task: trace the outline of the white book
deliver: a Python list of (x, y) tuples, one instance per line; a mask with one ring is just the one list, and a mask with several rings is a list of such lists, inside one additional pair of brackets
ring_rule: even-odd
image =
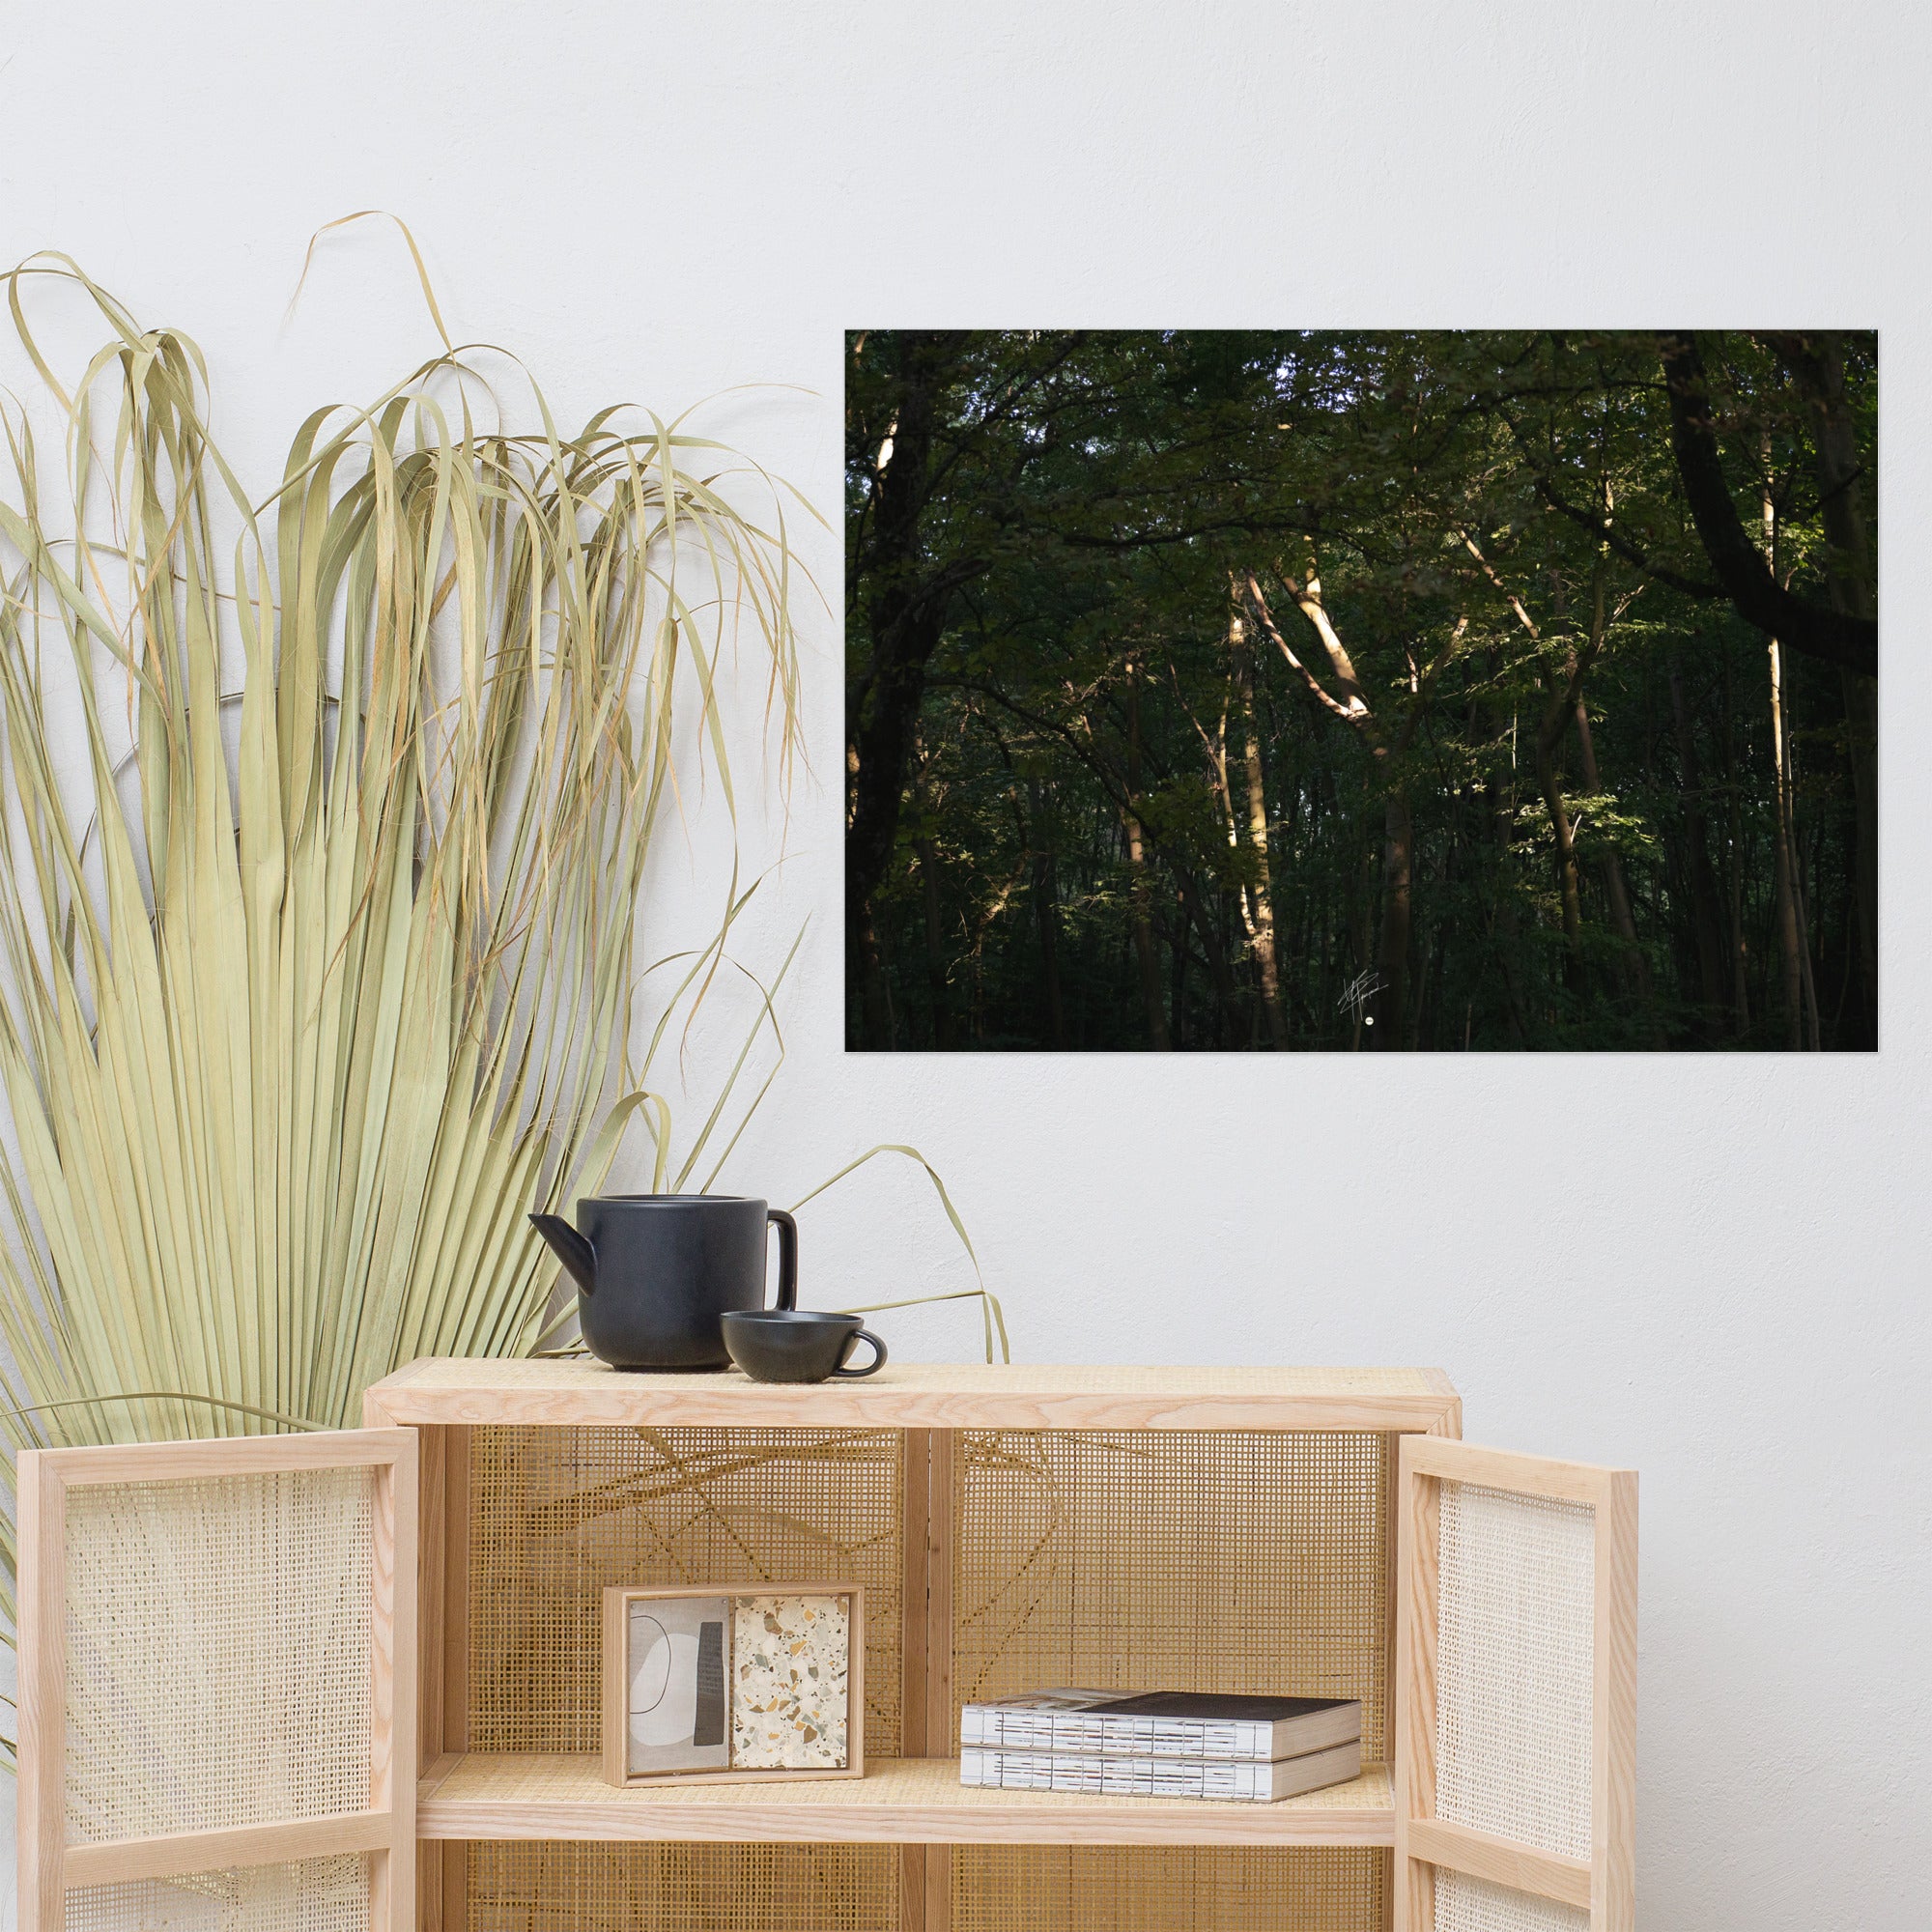
[(1236, 1759), (1265, 1763), (1326, 1748), (1360, 1737), (1361, 1710), (1359, 1700), (1170, 1692), (1124, 1695), (1116, 1691), (1063, 1688), (971, 1703), (962, 1706), (961, 1745), (1022, 1750), (1053, 1750), (1133, 1756)]
[(1360, 1773), (1360, 1744), (1358, 1739), (1324, 1749), (1271, 1762), (1199, 1760), (963, 1747), (961, 1757), (961, 1784), (974, 1787), (1117, 1796), (1149, 1796), (1231, 1802), (1269, 1803), (1355, 1778)]

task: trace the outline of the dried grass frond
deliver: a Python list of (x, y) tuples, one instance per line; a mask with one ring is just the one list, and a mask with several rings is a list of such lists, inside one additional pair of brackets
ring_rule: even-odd
[[(480, 355), (451, 347), (364, 410), (318, 410), (298, 430), (275, 493), (254, 502), (211, 439), (205, 360), (178, 330), (149, 330), (64, 257), (37, 257), (5, 279), (12, 325), (66, 425), (57, 463), (44, 458), (19, 407), (0, 408), (13, 476), (0, 503), (0, 1080), (20, 1153), (1, 1167), (0, 1338), (11, 1360), (0, 1424), (11, 1446), (355, 1422), (364, 1386), (415, 1355), (525, 1353), (538, 1343), (554, 1268), (524, 1216), (600, 1183), (631, 1114), (647, 1113), (660, 1174), (690, 1175), (735, 1137), (750, 1039), (692, 1146), (672, 1159), (668, 1106), (626, 1062), (639, 904), (651, 850), (676, 812), (681, 750), (736, 816), (720, 662), (742, 637), (761, 654), (769, 749), (783, 773), (799, 751), (798, 661), (789, 601), (798, 579), (777, 487), (760, 520), (720, 484), (729, 454), (678, 423), (606, 411), (565, 435), (531, 384), (535, 435), (497, 429)], [(29, 321), (29, 291), (47, 275), (86, 292), (109, 337), (71, 389), (59, 383)], [(688, 961), (652, 1050), (728, 964), (727, 941), (752, 894), (733, 874), (714, 939)], [(79, 775), (55, 762), (66, 742), (82, 746)], [(14, 1548), (4, 1529), (8, 1621)]]

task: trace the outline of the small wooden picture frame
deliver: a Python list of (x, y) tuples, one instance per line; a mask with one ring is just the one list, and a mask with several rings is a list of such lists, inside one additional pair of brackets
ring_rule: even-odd
[(853, 1583), (809, 1583), (605, 1588), (603, 1605), (602, 1770), (613, 1786), (720, 1780), (745, 1782), (864, 1776), (864, 1590)]

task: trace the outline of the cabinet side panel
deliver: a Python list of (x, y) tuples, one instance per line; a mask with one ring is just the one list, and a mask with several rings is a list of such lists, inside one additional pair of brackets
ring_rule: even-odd
[(1606, 1494), (1598, 1511), (1596, 1555), (1598, 1581), (1596, 1642), (1598, 1730), (1593, 1783), (1596, 1859), (1594, 1911), (1603, 1932), (1634, 1932), (1635, 1921), (1635, 1767), (1637, 1643), (1637, 1479), (1634, 1472), (1617, 1472), (1606, 1483)]
[(954, 1753), (956, 1740), (954, 1612), (957, 1535), (961, 1521), (959, 1433), (937, 1430), (931, 1434), (927, 1475), (925, 1646), (924, 1717), (925, 1756), (945, 1757)]
[[(958, 1435), (952, 1431), (932, 1431), (926, 1443), (923, 1622), (923, 1684), (911, 1687), (906, 1699), (909, 1711), (914, 1702), (921, 1704), (922, 1755), (944, 1757), (950, 1755), (955, 1719), (953, 1696), (953, 1589), (955, 1532), (960, 1518)], [(952, 1848), (937, 1843), (914, 1849), (919, 1864), (917, 1889), (908, 1884), (904, 1932), (952, 1932)]]
[(65, 1804), (65, 1650), (63, 1640), (65, 1510), (63, 1487), (40, 1454), (26, 1450), (19, 1455), (16, 1473), (18, 1616), (16, 1638), (18, 1684), (17, 1877), (21, 1932), (54, 1932), (61, 1922), (64, 1885)]
[[(465, 1427), (430, 1425), (419, 1428), (417, 1762), (424, 1773), (441, 1754), (465, 1750), (467, 1734), (469, 1463), (469, 1430)], [(441, 1845), (419, 1845), (416, 1889), (418, 1932), (459, 1932), (464, 1920), (462, 1897), (463, 1860)]]
[(927, 1755), (926, 1701), (924, 1691), (928, 1668), (927, 1621), (927, 1543), (930, 1518), (931, 1431), (912, 1430), (902, 1435), (902, 1523), (901, 1657), (904, 1688), (900, 1741), (901, 1754), (916, 1757)]
[[(903, 1680), (900, 1748), (903, 1756), (926, 1755), (927, 1599), (927, 1545), (930, 1510), (931, 1431), (910, 1429), (902, 1434), (902, 1549), (901, 1653)], [(899, 1932), (927, 1932), (925, 1909), (927, 1847), (906, 1846), (899, 1848)]]
[(443, 1723), (443, 1630), (445, 1584), (444, 1555), (447, 1521), (443, 1490), (446, 1430), (431, 1426), (418, 1431), (419, 1475), (417, 1573), (418, 1577), (418, 1776), (425, 1772), (441, 1750)]
[(1395, 1882), (1392, 1919), (1397, 1932), (1431, 1932), (1434, 1922), (1434, 1867), (1408, 1854), (1410, 1822), (1435, 1815), (1436, 1673), (1439, 1581), (1439, 1494), (1436, 1481), (1399, 1470), (1397, 1496), (1398, 1582), (1397, 1612), (1398, 1649), (1395, 1678), (1394, 1786), (1396, 1808)]
[(418, 1846), (416, 1932), (462, 1932), (467, 1923), (466, 1890), (468, 1846), (456, 1841), (421, 1841)]
[(450, 1492), (451, 1458), (458, 1439), (468, 1433), (432, 1425), (419, 1429), (418, 1542), (418, 1622), (417, 1731), (419, 1775), (449, 1747), (444, 1738), (451, 1715), (447, 1694), (448, 1623), (458, 1607), (450, 1602), (450, 1542), (462, 1517), (460, 1508), (453, 1515)]

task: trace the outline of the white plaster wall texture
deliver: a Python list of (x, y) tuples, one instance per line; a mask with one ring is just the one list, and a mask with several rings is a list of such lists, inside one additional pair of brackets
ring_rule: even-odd
[[(284, 314), (308, 235), (353, 209), (395, 210), (420, 236), (452, 327), (527, 356), (567, 417), (623, 395), (673, 410), (740, 382), (802, 384), (726, 397), (704, 419), (838, 516), (841, 329), (861, 325), (1876, 324), (1884, 332), (1884, 1050), (1850, 1059), (845, 1058), (840, 1051), (838, 541), (814, 530), (802, 543), (830, 602), (807, 614), (809, 737), (819, 784), (798, 795), (777, 893), (744, 950), (772, 964), (802, 917), (813, 922), (787, 1001), (791, 1061), (725, 1179), (786, 1203), (875, 1140), (916, 1142), (947, 1175), (1025, 1356), (1038, 1360), (1431, 1362), (1454, 1375), (1472, 1438), (1643, 1470), (1640, 1896), (1645, 1926), (1717, 1932), (1916, 1932), (1932, 1920), (1932, 1503), (1924, 965), (1932, 907), (1915, 829), (1932, 806), (1932, 774), (1914, 724), (1932, 697), (1924, 639), (1932, 486), (1932, 288), (1924, 265), (1923, 14), (1762, 0), (1686, 7), (1005, 5), (416, 6), (356, 0), (266, 8), (91, 0), (11, 14), (1, 49), (0, 257), (61, 246), (151, 320), (182, 326), (211, 353), (227, 447), (264, 484), (313, 402), (368, 397), (434, 347), (401, 247), (371, 225), (331, 241), (293, 320)], [(921, 1176), (877, 1164), (802, 1216), (806, 1299), (852, 1303), (971, 1284)], [(897, 1353), (968, 1356), (979, 1339), (967, 1305), (886, 1319)], [(674, 858), (654, 895), (651, 940), (702, 913), (702, 858)]]

